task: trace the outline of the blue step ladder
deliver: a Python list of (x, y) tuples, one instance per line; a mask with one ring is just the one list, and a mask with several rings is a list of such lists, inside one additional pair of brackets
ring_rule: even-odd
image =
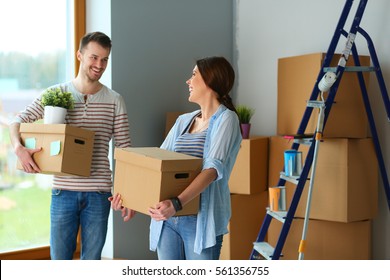
[[(293, 136), (294, 140), (291, 149), (298, 150), (300, 145), (310, 145), (301, 173), (299, 177), (289, 177), (281, 171), (278, 186), (284, 186), (287, 181), (296, 184), (297, 186), (290, 205), (287, 211), (281, 212), (272, 211), (268, 208), (250, 257), (253, 260), (259, 259), (278, 260), (282, 256), (282, 251), (306, 182), (311, 179), (308, 177), (310, 169), (315, 167), (315, 162), (316, 142), (318, 145), (318, 133), (312, 136), (308, 136), (304, 134), (314, 107), (321, 107), (324, 111), (322, 128), (324, 128), (337, 92), (338, 87), (343, 75), (344, 71), (351, 72), (356, 72), (360, 87), (366, 111), (380, 171), (387, 200), (390, 211), (390, 189), (389, 182), (384, 161), (382, 154), (374, 119), (368, 95), (366, 85), (363, 76), (363, 72), (375, 72), (387, 114), (388, 121), (390, 121), (390, 103), (389, 98), (377, 55), (372, 41), (369, 35), (359, 26), (368, 0), (360, 0), (349, 33), (344, 30), (345, 24), (353, 4), (353, 0), (346, 0), (340, 18), (312, 92), (296, 135)], [(366, 40), (373, 67), (362, 67), (359, 60), (359, 56), (355, 44), (355, 39), (358, 34), (362, 35)], [(280, 235), (274, 248), (269, 243), (265, 242), (266, 235), (271, 222), (274, 219), (283, 223)], [(320, 93), (321, 83), (324, 77), (328, 73), (335, 73), (337, 78), (330, 88), (328, 96), (322, 104), (318, 105), (318, 99)], [(330, 64), (341, 36), (346, 37), (346, 42), (345, 47), (341, 54), (337, 67), (330, 67)], [(351, 53), (356, 66), (348, 67), (345, 65)], [(301, 241), (299, 252), (304, 253), (304, 245)], [(313, 106), (313, 102), (317, 104)]]

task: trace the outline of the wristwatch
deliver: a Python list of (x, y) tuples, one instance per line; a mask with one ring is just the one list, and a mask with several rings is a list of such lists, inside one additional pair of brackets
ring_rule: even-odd
[(174, 197), (170, 199), (176, 212), (180, 211), (183, 208), (181, 203), (178, 197)]

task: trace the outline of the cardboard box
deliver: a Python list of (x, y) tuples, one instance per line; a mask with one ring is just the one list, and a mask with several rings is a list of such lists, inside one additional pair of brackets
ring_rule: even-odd
[[(179, 195), (193, 180), (201, 172), (203, 159), (154, 147), (141, 147), (139, 148), (115, 148), (114, 156), (115, 160), (114, 192), (122, 194), (123, 205), (138, 212), (148, 214), (148, 209), (154, 206), (159, 202)], [(177, 215), (184, 215), (197, 214), (199, 207), (199, 195), (183, 207), (181, 211), (177, 212)]]
[[(319, 146), (316, 173), (312, 195), (312, 202), (310, 212), (310, 218), (314, 219), (341, 222), (351, 222), (372, 219), (377, 215), (378, 209), (378, 165), (376, 156), (371, 138), (357, 139), (333, 138), (324, 140)], [(291, 143), (279, 136), (270, 137), (269, 182), (271, 186), (276, 186), (279, 179), (280, 173), (283, 169), (283, 151), (291, 147)], [(306, 183), (295, 216), (304, 218), (306, 206), (307, 194), (309, 187), (309, 183)], [(296, 185), (286, 181), (287, 199), (287, 208), (290, 204), (294, 193)], [(303, 158), (305, 160), (309, 146), (300, 145), (300, 149), (303, 153)]]
[(249, 260), (253, 248), (253, 244), (256, 240), (265, 216), (268, 199), (268, 191), (263, 191), (262, 193), (250, 195), (245, 195), (231, 194), (231, 200), (232, 216), (229, 223), (229, 233), (224, 236), (220, 259), (225, 260)]
[[(278, 59), (278, 90), (277, 113), (277, 135), (289, 135), (296, 134), (306, 108), (306, 102), (310, 97), (326, 54), (324, 52), (305, 55)], [(356, 73), (350, 72), (344, 72), (335, 98), (335, 102), (332, 106), (324, 131), (324, 137), (364, 138), (368, 136), (368, 122), (359, 84)], [(306, 133), (314, 133), (317, 122), (318, 110), (314, 108), (306, 129)], [(370, 65), (370, 56), (359, 56), (361, 65), (366, 66)], [(336, 66), (340, 57), (337, 53), (333, 58), (331, 66)], [(364, 73), (366, 85), (368, 88), (369, 73)], [(347, 66), (354, 65), (352, 55), (348, 61)]]
[(230, 192), (236, 194), (253, 194), (260, 193), (267, 190), (268, 172), (268, 145), (269, 137), (261, 136), (254, 136), (249, 139), (242, 139), (241, 146), (229, 180), (229, 184)]
[[(314, 220), (309, 220), (306, 235), (306, 246), (304, 252), (304, 260), (367, 260), (371, 259), (371, 220), (348, 223), (331, 222)], [(302, 237), (304, 219), (294, 219), (291, 226), (285, 243), (283, 247), (281, 260), (298, 260), (299, 253), (298, 251), (300, 242)], [(278, 221), (272, 220), (268, 232), (268, 242), (271, 246), (275, 247), (283, 224)]]
[[(20, 132), (23, 146), (30, 148), (37, 148), (42, 147), (42, 151), (34, 154), (33, 158), (41, 170), (43, 174), (50, 174), (68, 176), (72, 175), (85, 176), (90, 176), (90, 172), (94, 142), (94, 131), (84, 129), (74, 126), (63, 124), (22, 123), (20, 127)], [(16, 168), (23, 170), (19, 161)]]

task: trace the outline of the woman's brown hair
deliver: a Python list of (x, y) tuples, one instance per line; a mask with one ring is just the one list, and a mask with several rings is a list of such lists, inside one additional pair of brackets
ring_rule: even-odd
[(229, 109), (237, 113), (231, 98), (229, 94), (234, 84), (235, 77), (235, 73), (233, 68), (229, 62), (223, 57), (213, 56), (215, 57), (207, 57), (196, 61), (197, 67), (206, 85), (216, 92), (218, 96), (218, 101)]

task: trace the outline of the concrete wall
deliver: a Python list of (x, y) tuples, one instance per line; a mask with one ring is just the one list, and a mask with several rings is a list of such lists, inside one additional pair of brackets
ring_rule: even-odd
[[(188, 88), (185, 82), (190, 76), (196, 59), (206, 56), (217, 55), (224, 55), (230, 60), (232, 56), (232, 1), (220, 0), (199, 0), (195, 1), (185, 0), (139, 0), (137, 1), (111, 1), (112, 35), (113, 44), (112, 55), (112, 88), (124, 96), (128, 109), (132, 141), (134, 146), (159, 146), (164, 139), (165, 113), (171, 111), (192, 110), (196, 108), (188, 102)], [(155, 258), (154, 254), (149, 251), (149, 229), (150, 217), (139, 213), (136, 218), (130, 222), (124, 224), (118, 215), (114, 215), (114, 254), (116, 258), (139, 259)]]

